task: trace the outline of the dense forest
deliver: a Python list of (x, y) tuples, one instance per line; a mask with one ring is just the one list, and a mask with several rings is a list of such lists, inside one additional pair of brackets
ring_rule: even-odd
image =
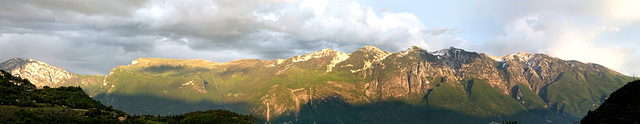
[(74, 86), (53, 88), (45, 87), (38, 89), (26, 79), (22, 79), (19, 75), (13, 75), (0, 69), (0, 123), (151, 123), (155, 122), (164, 123), (256, 123), (256, 119), (249, 115), (244, 115), (225, 110), (215, 110), (191, 112), (181, 115), (158, 116), (150, 115), (130, 115), (122, 111), (114, 109), (110, 106), (106, 106), (86, 95), (82, 88)]

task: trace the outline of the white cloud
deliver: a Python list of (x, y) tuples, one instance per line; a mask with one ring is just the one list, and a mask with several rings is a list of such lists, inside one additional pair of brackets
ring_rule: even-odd
[[(627, 46), (613, 45), (608, 43), (613, 41), (602, 41), (598, 38), (605, 33), (616, 33), (626, 26), (636, 23), (638, 23), (640, 14), (636, 11), (640, 6), (636, 1), (629, 1), (618, 0), (614, 1), (596, 1), (574, 4), (576, 2), (560, 2), (552, 5), (548, 5), (549, 1), (527, 1), (523, 2), (530, 6), (528, 8), (517, 10), (517, 13), (503, 13), (504, 15), (495, 15), (499, 18), (505, 19), (507, 23), (504, 28), (504, 34), (495, 37), (483, 43), (477, 50), (486, 52), (498, 56), (521, 51), (539, 53), (546, 53), (563, 59), (597, 63), (608, 67), (626, 74), (640, 73), (639, 58), (640, 54), (636, 50), (640, 44), (629, 45)], [(542, 9), (550, 7), (555, 7), (555, 9)], [(529, 15), (522, 15), (522, 13), (529, 13)], [(510, 9), (500, 11), (510, 11)]]
[[(446, 44), (450, 40), (464, 41), (454, 36), (448, 28), (427, 29), (417, 17), (411, 13), (386, 11), (378, 12), (371, 8), (352, 1), (307, 0), (303, 1), (281, 0), (240, 1), (230, 0), (212, 0), (208, 1), (192, 0), (181, 1), (173, 0), (146, 0), (142, 1), (115, 1), (105, 4), (100, 2), (78, 1), (49, 2), (45, 1), (0, 1), (0, 37), (0, 42), (9, 46), (22, 46), (28, 49), (6, 48), (18, 52), (1, 56), (4, 60), (14, 56), (27, 57), (46, 61), (78, 73), (105, 74), (115, 65), (126, 64), (137, 57), (186, 58), (201, 58), (221, 62), (237, 59), (253, 58), (270, 59), (284, 58), (328, 48), (349, 52), (366, 45), (374, 45), (386, 50), (395, 51), (403, 50), (412, 45), (430, 46), (430, 42)], [(53, 43), (51, 49), (38, 49), (31, 44), (46, 44)]]
[(327, 0), (302, 0), (299, 6), (300, 11), (301, 10), (305, 10), (303, 9), (311, 8), (314, 12), (315, 15), (323, 15), (327, 7), (329, 1)]
[(603, 32), (607, 32), (614, 33), (618, 32), (620, 29), (619, 27), (609, 26), (603, 26), (602, 28), (601, 26), (601, 31)]
[[(351, 52), (366, 45), (373, 45), (392, 52), (404, 50), (413, 45), (418, 45), (431, 51), (454, 46), (499, 56), (520, 51), (546, 53), (566, 59), (574, 59), (582, 61), (599, 63), (619, 71), (630, 73), (639, 73), (638, 47), (616, 45), (598, 40), (602, 34), (623, 32), (626, 26), (636, 24), (640, 19), (640, 3), (634, 0), (593, 1), (506, 1), (498, 3), (476, 2), (474, 8), (462, 15), (473, 15), (480, 14), (504, 25), (503, 29), (504, 33), (496, 36), (483, 43), (471, 43), (457, 36), (465, 30), (458, 27), (448, 27), (426, 24), (412, 13), (404, 12), (384, 11), (360, 4), (356, 1), (310, 0), (297, 1), (293, 0), (269, 0), (247, 1), (225, 0), (168, 0), (114, 1), (108, 3), (85, 1), (67, 1), (55, 2), (26, 0), (22, 1), (12, 1), (0, 0), (0, 44), (6, 45), (1, 58), (7, 59), (14, 56), (19, 56), (40, 59), (79, 73), (106, 74), (113, 67), (120, 64), (126, 64), (137, 57), (186, 58), (201, 58), (219, 62), (248, 58), (273, 59), (284, 58), (328, 48), (346, 52)], [(56, 48), (38, 49), (32, 44), (54, 46)], [(437, 17), (429, 17), (428, 19), (440, 19)]]
[(637, 22), (640, 18), (640, 1), (636, 0), (609, 0), (611, 1), (607, 1), (601, 6), (603, 7), (601, 11), (603, 11), (602, 15), (604, 20), (610, 21), (615, 23), (619, 23), (619, 25), (627, 25), (631, 23)]

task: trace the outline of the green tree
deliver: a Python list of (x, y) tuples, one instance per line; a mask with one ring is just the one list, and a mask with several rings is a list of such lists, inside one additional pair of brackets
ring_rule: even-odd
[(520, 123), (516, 121), (512, 121), (506, 120), (505, 121), (504, 120), (502, 124), (520, 124)]

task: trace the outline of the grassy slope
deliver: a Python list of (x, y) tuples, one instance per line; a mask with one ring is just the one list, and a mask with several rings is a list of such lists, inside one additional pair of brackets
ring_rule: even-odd
[[(471, 117), (475, 117), (483, 122), (495, 121), (498, 122), (503, 119), (512, 120), (517, 120), (521, 122), (532, 123), (542, 123), (545, 121), (541, 118), (530, 114), (522, 103), (517, 101), (510, 97), (502, 94), (499, 89), (493, 88), (484, 80), (472, 79), (466, 82), (474, 85), (469, 85), (464, 89), (468, 88), (471, 90), (464, 91), (461, 87), (457, 88), (449, 85), (441, 85), (435, 88), (429, 97), (429, 106), (452, 110), (458, 113), (463, 113)], [(448, 120), (468, 119), (462, 117), (452, 116), (450, 117), (442, 117)], [(473, 118), (468, 120), (473, 122)]]
[(76, 82), (75, 86), (80, 86), (89, 96), (93, 96), (99, 91), (100, 85), (103, 81), (105, 76), (99, 75), (87, 75), (73, 74), (73, 75), (69, 82)]
[(609, 73), (604, 73), (597, 75), (590, 72), (582, 72), (574, 70), (570, 70), (565, 72), (547, 87), (548, 93), (548, 102), (551, 110), (573, 121), (579, 121), (590, 110), (595, 110), (608, 94), (612, 92), (617, 88), (622, 86), (624, 82), (628, 82), (632, 80), (632, 78), (620, 76), (615, 76)]
[[(0, 106), (0, 123), (168, 123), (209, 123), (213, 122), (220, 123), (255, 123), (253, 116), (240, 114), (225, 110), (214, 110), (190, 112), (186, 114), (173, 116), (145, 116), (131, 115), (104, 105), (88, 96), (80, 87), (66, 87), (35, 89), (35, 86), (27, 80), (12, 76), (8, 73), (1, 71), (0, 76)], [(127, 121), (121, 122), (115, 117), (128, 117)]]
[[(138, 66), (121, 66), (115, 69), (113, 74), (107, 77), (107, 81), (116, 86), (109, 92), (108, 88), (103, 89), (99, 92), (106, 95), (95, 97), (107, 103), (115, 96), (139, 95), (150, 99), (142, 102), (146, 104), (157, 104), (166, 101), (184, 101), (171, 103), (158, 107), (173, 107), (190, 110), (200, 110), (204, 107), (219, 108), (229, 108), (242, 113), (249, 113), (249, 108), (262, 107), (260, 99), (266, 95), (275, 95), (290, 98), (290, 89), (322, 89), (326, 92), (307, 91), (317, 97), (327, 97), (336, 94), (350, 94), (367, 100), (377, 100), (365, 95), (363, 91), (347, 90), (327, 82), (339, 83), (364, 89), (364, 82), (369, 82), (375, 80), (388, 81), (389, 77), (399, 73), (397, 67), (406, 67), (414, 65), (419, 61), (437, 61), (435, 57), (428, 54), (409, 53), (414, 58), (389, 56), (385, 61), (386, 69), (375, 68), (363, 73), (372, 74), (353, 73), (349, 71), (362, 69), (365, 63), (360, 58), (371, 59), (359, 51), (352, 53), (350, 58), (334, 67), (334, 71), (326, 73), (326, 66), (330, 59), (314, 59), (299, 63), (293, 63), (294, 66), (281, 66), (269, 67), (267, 62), (256, 60), (241, 60), (228, 63), (224, 65), (210, 66), (217, 64), (203, 62), (191, 65), (185, 60), (153, 59), (156, 63)], [(507, 95), (492, 87), (484, 80), (474, 79), (461, 82), (439, 82), (445, 77), (431, 77), (427, 78), (435, 85), (439, 85), (426, 97), (428, 103), (426, 112), (408, 113), (417, 114), (432, 115), (436, 117), (456, 119), (471, 117), (460, 122), (489, 121), (498, 121), (502, 119), (536, 122), (542, 122), (549, 120), (559, 123), (567, 121), (553, 112), (563, 115), (565, 111), (569, 118), (581, 117), (581, 113), (575, 111), (584, 112), (594, 108), (592, 103), (596, 102), (616, 87), (620, 87), (627, 78), (608, 73), (594, 74), (590, 72), (573, 70), (566, 72), (555, 81), (547, 87), (548, 95), (542, 98), (529, 88), (523, 85), (521, 91), (524, 97), (524, 102), (515, 100)], [(410, 100), (397, 99), (411, 108), (423, 105), (420, 95)], [(352, 107), (357, 110), (365, 109), (373, 103), (346, 101)], [(291, 100), (279, 99), (275, 103), (292, 106)], [(465, 86), (470, 80), (475, 84), (469, 88)], [(127, 108), (140, 108), (129, 102)], [(207, 92), (203, 93), (196, 90), (206, 87)], [(134, 113), (145, 113), (143, 109), (136, 109)], [(282, 65), (292, 64), (291, 60), (287, 60)], [(549, 102), (552, 110), (548, 109), (545, 100)], [(416, 117), (424, 119), (438, 119), (431, 117)], [(191, 81), (196, 85), (182, 85)], [(152, 114), (167, 114), (166, 111)], [(127, 97), (127, 99), (136, 99), (136, 97)], [(286, 70), (276, 75), (279, 70)], [(386, 60), (390, 59), (397, 60), (392, 62)], [(414, 117), (410, 115), (403, 114), (403, 116)], [(562, 112), (557, 110), (563, 108)]]

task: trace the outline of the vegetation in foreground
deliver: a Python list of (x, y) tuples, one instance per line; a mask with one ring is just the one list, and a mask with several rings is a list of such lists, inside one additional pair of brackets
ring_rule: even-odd
[(233, 112), (226, 110), (218, 109), (216, 110), (200, 111), (185, 113), (187, 114), (177, 115), (162, 116), (152, 115), (137, 115), (129, 116), (132, 118), (127, 122), (136, 123), (151, 123), (156, 122), (161, 123), (176, 124), (180, 124), (180, 123), (184, 124), (205, 123), (225, 123), (244, 124), (257, 123), (255, 118), (250, 115), (244, 115)]
[(581, 123), (586, 124), (596, 124), (615, 123), (636, 124), (640, 123), (640, 106), (636, 105), (640, 102), (640, 80), (636, 80), (627, 84), (610, 95), (601, 106), (594, 111), (589, 111), (587, 115), (581, 120)]
[(42, 89), (37, 89), (29, 80), (23, 79), (16, 75), (12, 75), (0, 69), (0, 123), (255, 123), (255, 119), (249, 115), (244, 115), (225, 110), (215, 110), (191, 112), (182, 115), (166, 116), (155, 116), (147, 115), (143, 116), (135, 115), (129, 115), (122, 111), (113, 109), (111, 106), (106, 106), (88, 96), (80, 87), (65, 87), (53, 88), (45, 87)]

